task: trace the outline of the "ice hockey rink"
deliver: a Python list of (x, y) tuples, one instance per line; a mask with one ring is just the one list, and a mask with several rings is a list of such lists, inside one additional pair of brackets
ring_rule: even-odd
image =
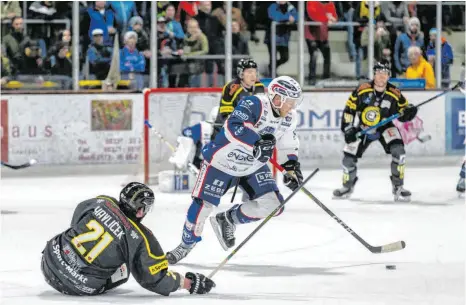
[[(322, 170), (305, 186), (316, 196), (373, 246), (401, 240), (406, 241), (407, 247), (402, 251), (383, 254), (372, 254), (307, 197), (300, 192), (289, 202), (283, 215), (273, 219), (214, 276), (217, 286), (209, 295), (190, 296), (186, 291), (175, 292), (169, 297), (160, 296), (143, 289), (132, 279), (126, 284), (104, 295), (92, 297), (74, 297), (61, 295), (46, 284), (40, 271), (41, 252), (47, 240), (68, 227), (74, 206), (82, 200), (102, 194), (118, 196), (123, 175), (36, 176), (9, 177), (3, 169), (0, 194), (1, 206), (1, 255), (0, 284), (3, 304), (200, 304), (204, 305), (231, 304), (244, 304), (397, 305), (405, 304), (440, 305), (465, 304), (465, 218), (464, 199), (458, 198), (455, 188), (460, 170), (459, 166), (407, 167), (405, 186), (413, 192), (412, 203), (394, 203), (392, 199), (388, 166), (374, 169), (366, 167), (360, 169), (358, 185), (351, 200), (332, 201), (331, 191), (340, 185), (341, 170)], [(180, 242), (182, 225), (191, 199), (189, 194), (157, 194), (155, 208), (143, 221), (156, 235), (165, 251), (172, 249)], [(209, 274), (229, 253), (222, 250), (209, 224), (205, 225), (203, 240), (181, 264), (170, 268), (182, 273), (189, 270)], [(241, 225), (237, 230), (237, 244), (254, 229), (257, 224)], [(230, 195), (222, 201), (220, 209), (229, 208)], [(386, 264), (396, 265), (396, 270), (386, 270)]]

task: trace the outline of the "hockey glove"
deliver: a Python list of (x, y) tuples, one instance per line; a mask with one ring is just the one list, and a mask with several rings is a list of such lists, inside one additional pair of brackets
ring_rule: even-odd
[(417, 114), (418, 108), (413, 105), (409, 104), (403, 111), (403, 115), (399, 118), (403, 119), (399, 121), (405, 122), (413, 120)]
[(190, 294), (205, 294), (209, 292), (212, 288), (216, 286), (214, 282), (213, 281), (202, 274), (198, 273), (187, 272), (185, 276), (187, 279), (191, 280), (191, 286), (189, 290)]
[(357, 139), (356, 135), (358, 131), (358, 129), (354, 127), (350, 127), (346, 129), (345, 129), (344, 133), (345, 143), (349, 144), (355, 142)]
[(276, 142), (274, 135), (270, 134), (266, 134), (261, 136), (261, 140), (260, 138), (255, 144), (254, 142), (253, 151), (253, 155), (255, 159), (263, 163), (267, 163), (272, 156)]
[(291, 177), (285, 175), (283, 180), (285, 185), (293, 191), (297, 188), (299, 187), (303, 180), (303, 176), (301, 171), (300, 168), (300, 164), (298, 161), (294, 160), (288, 160), (287, 162), (281, 165), (287, 172)]

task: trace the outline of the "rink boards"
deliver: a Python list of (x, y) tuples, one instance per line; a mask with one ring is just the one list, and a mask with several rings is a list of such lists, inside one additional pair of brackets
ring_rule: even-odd
[[(143, 94), (54, 94), (38, 95), (32, 94), (22, 95), (2, 95), (1, 105), (2, 149), (2, 160), (14, 163), (20, 163), (29, 158), (34, 158), (43, 164), (61, 164), (65, 165), (86, 164), (120, 164), (140, 162), (141, 146), (143, 142), (144, 99)], [(304, 166), (317, 163), (339, 163), (344, 142), (340, 129), (340, 124), (343, 108), (350, 92), (306, 92), (303, 103), (298, 113), (299, 121), (297, 132), (301, 141), (300, 158)], [(423, 131), (421, 135), (430, 136), (431, 140), (424, 143), (413, 141), (407, 147), (407, 151), (410, 156), (422, 156), (431, 157), (458, 154), (464, 154), (465, 122), (465, 98), (461, 93), (455, 92), (442, 97), (420, 108), (418, 115), (423, 123)], [(172, 106), (189, 99), (191, 104), (189, 125), (206, 118), (211, 108), (219, 103), (221, 93), (175, 92), (154, 93), (150, 101), (150, 120), (154, 122), (174, 122), (181, 126), (181, 114)], [(438, 91), (408, 91), (403, 93), (410, 103), (417, 104), (439, 93)], [(367, 158), (375, 160), (385, 154), (380, 145), (376, 144), (367, 151)], [(173, 137), (178, 135), (174, 133), (166, 136)]]

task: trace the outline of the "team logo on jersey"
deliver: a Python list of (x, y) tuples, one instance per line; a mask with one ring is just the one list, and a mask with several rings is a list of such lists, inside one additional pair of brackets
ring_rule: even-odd
[(380, 113), (380, 109), (377, 107), (371, 106), (367, 106), (363, 111), (361, 115), (361, 117), (363, 124), (370, 127), (375, 125), (379, 122), (381, 117)]

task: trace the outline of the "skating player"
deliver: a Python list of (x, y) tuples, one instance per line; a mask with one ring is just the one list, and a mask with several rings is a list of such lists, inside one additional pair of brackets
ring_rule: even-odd
[(269, 84), (267, 95), (261, 94), (243, 98), (232, 112), (219, 133), (202, 151), (204, 158), (192, 196), (193, 200), (187, 212), (187, 218), (184, 224), (181, 244), (173, 250), (167, 253), (167, 258), (170, 264), (175, 264), (185, 257), (201, 239), (204, 224), (214, 206), (218, 206), (223, 195), (237, 183), (246, 195), (243, 202), (211, 218), (211, 222), (222, 246), (226, 250), (235, 244), (234, 232), (237, 225), (257, 221), (269, 215), (283, 200), (267, 164), (277, 143), (279, 160), (288, 160), (282, 165), (294, 178), (285, 178), (285, 185), (294, 190), (302, 181), (302, 175), (297, 157), (299, 141), (295, 133), (297, 122), (297, 114), (295, 110), (301, 103), (303, 95), (300, 85), (291, 77), (283, 76), (275, 79)]
[(43, 253), (41, 268), (46, 281), (52, 287), (63, 294), (84, 296), (101, 294), (125, 283), (131, 274), (142, 287), (159, 294), (167, 296), (172, 292), (182, 289), (186, 289), (192, 294), (201, 294), (208, 293), (215, 285), (213, 281), (201, 274), (188, 272), (184, 276), (176, 272), (168, 270), (168, 262), (160, 245), (151, 231), (140, 222), (152, 207), (154, 202), (154, 194), (145, 184), (133, 182), (123, 188), (120, 194), (120, 200), (107, 196), (99, 196), (80, 203), (75, 209), (70, 228), (54, 237), (47, 243)]
[(335, 198), (346, 198), (350, 196), (358, 179), (357, 174), (357, 162), (371, 143), (375, 141), (379, 141), (387, 154), (391, 154), (392, 158), (390, 179), (392, 184), (392, 190), (395, 200), (410, 201), (411, 192), (404, 188), (405, 156), (405, 150), (403, 141), (399, 131), (392, 122), (378, 128), (359, 138), (355, 135), (360, 131), (375, 125), (384, 119), (398, 112), (404, 113), (398, 120), (404, 122), (412, 120), (417, 115), (417, 108), (410, 104), (396, 87), (388, 82), (390, 75), (390, 65), (386, 62), (378, 62), (373, 67), (374, 77), (373, 81), (360, 85), (350, 96), (344, 109), (341, 125), (341, 129), (344, 134), (346, 144), (343, 150), (343, 187), (335, 190), (333, 194)]
[(175, 165), (178, 170), (186, 170), (189, 164), (190, 163), (194, 165), (198, 170), (203, 159), (201, 152), (201, 149), (210, 142), (213, 129), (213, 125), (219, 111), (219, 107), (217, 106), (211, 110), (209, 117), (206, 121), (202, 121), (192, 126), (183, 129), (182, 135), (177, 138), (178, 145), (174, 154), (170, 157), (169, 162)]
[(265, 92), (264, 90), (264, 86), (258, 79), (257, 69), (258, 69), (257, 63), (252, 59), (241, 59), (237, 66), (237, 77), (223, 87), (219, 111), (216, 120), (215, 119), (214, 131), (211, 138), (214, 139), (216, 135), (220, 130), (228, 117), (236, 107), (241, 98)]

